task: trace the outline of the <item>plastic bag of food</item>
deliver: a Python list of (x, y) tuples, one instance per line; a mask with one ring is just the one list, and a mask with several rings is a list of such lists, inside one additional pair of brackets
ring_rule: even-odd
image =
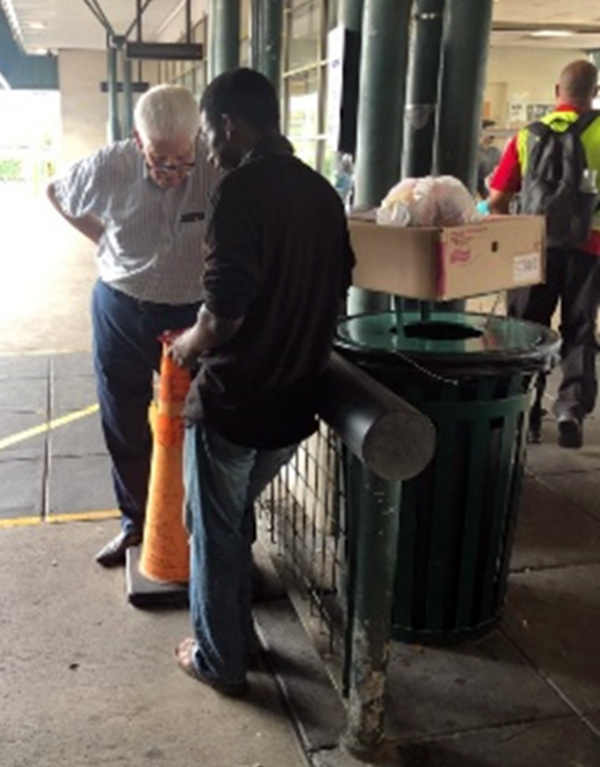
[(459, 180), (451, 176), (428, 176), (421, 178), (405, 178), (390, 190), (377, 210), (376, 217), (378, 223), (399, 226), (414, 226), (427, 227), (460, 225), (480, 219), (474, 198)]

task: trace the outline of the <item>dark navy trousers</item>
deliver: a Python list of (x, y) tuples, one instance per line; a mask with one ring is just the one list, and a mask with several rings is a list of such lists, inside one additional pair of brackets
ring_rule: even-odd
[(92, 297), (93, 357), (104, 440), (112, 462), (113, 481), (123, 531), (142, 530), (146, 505), (152, 448), (152, 437), (147, 413), (153, 396), (153, 377), (160, 367), (161, 347), (159, 338), (165, 330), (179, 330), (195, 324), (199, 303), (176, 306), (139, 301), (99, 281), (95, 285)]

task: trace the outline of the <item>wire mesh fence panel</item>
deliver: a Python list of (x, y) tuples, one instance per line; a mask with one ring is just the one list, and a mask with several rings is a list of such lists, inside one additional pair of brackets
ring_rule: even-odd
[(262, 495), (258, 503), (259, 528), (262, 539), (274, 549), (282, 566), (284, 579), (289, 580), (309, 603), (312, 616), (316, 616), (328, 633), (332, 651), (342, 637), (344, 607), (343, 603), (346, 537), (346, 508), (343, 476), (344, 450), (342, 443), (325, 423), (321, 423), (317, 432), (300, 445), (293, 459), (280, 473)]

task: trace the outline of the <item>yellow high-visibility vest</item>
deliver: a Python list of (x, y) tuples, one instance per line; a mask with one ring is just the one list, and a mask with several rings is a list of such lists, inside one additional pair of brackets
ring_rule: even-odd
[[(597, 182), (600, 186), (600, 114), (585, 130), (581, 136), (581, 140), (585, 151), (588, 167), (598, 173)], [(558, 132), (563, 132), (578, 119), (579, 114), (574, 111), (553, 111), (539, 120), (547, 125), (552, 125), (552, 129)], [(517, 152), (522, 178), (526, 172), (529, 154), (532, 146), (532, 140), (538, 140), (536, 136), (532, 136), (527, 127), (518, 132), (517, 139)], [(600, 210), (595, 214), (592, 226), (594, 230), (600, 231)]]

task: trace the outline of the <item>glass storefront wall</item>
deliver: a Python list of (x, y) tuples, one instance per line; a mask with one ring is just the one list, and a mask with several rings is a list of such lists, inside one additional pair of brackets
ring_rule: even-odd
[[(299, 157), (331, 179), (338, 154), (326, 145), (325, 118), (327, 83), (327, 34), (338, 24), (338, 0), (286, 0), (284, 8), (282, 58), (282, 129), (293, 143)], [(159, 63), (159, 81), (183, 84), (199, 95), (207, 84), (209, 51), (208, 30), (208, 17), (204, 15), (194, 24), (192, 39), (204, 46), (205, 55), (201, 62), (167, 61)], [(240, 19), (240, 66), (251, 66), (250, 26), (251, 0), (242, 0)]]
[(287, 0), (284, 14), (283, 77), (282, 95), (283, 105), (283, 129), (295, 146), (299, 157), (330, 179), (332, 175), (336, 154), (326, 147), (325, 122), (325, 102), (327, 71), (326, 48), (328, 31), (337, 25), (338, 7), (337, 0)]

